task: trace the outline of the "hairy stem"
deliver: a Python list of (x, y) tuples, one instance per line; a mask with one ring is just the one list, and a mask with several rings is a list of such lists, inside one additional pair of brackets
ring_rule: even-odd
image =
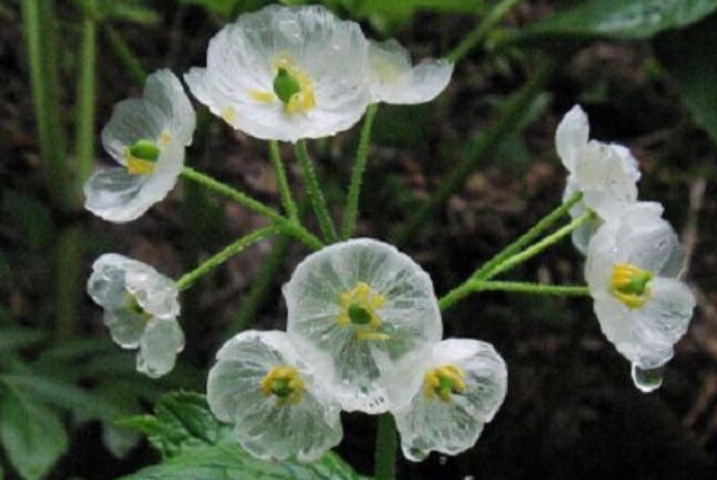
[(309, 154), (304, 140), (300, 140), (296, 145), (295, 151), (305, 177), (307, 195), (312, 205), (324, 237), (330, 244), (337, 240), (337, 233), (326, 204), (311, 158)]
[(270, 236), (278, 234), (281, 230), (278, 226), (272, 226), (259, 229), (242, 237), (205, 261), (193, 270), (183, 275), (176, 283), (178, 290), (185, 290), (189, 288), (199, 279), (228, 260), (228, 259), (237, 254), (249, 246), (257, 242)]
[(459, 301), (472, 293), (487, 291), (502, 291), (540, 295), (563, 296), (589, 296), (589, 291), (586, 286), (576, 285), (546, 285), (534, 283), (489, 281), (477, 280), (470, 280), (443, 296), (439, 301), (439, 306), (442, 311), (449, 309)]
[(292, 196), (285, 169), (281, 156), (278, 141), (274, 140), (270, 140), (269, 143), (270, 157), (276, 173), (280, 194), (285, 212), (291, 220), (298, 220), (298, 210)]
[(396, 471), (397, 434), (394, 419), (391, 413), (386, 412), (378, 417), (378, 429), (376, 441), (375, 464), (375, 480), (394, 480)]
[(509, 257), (515, 254), (534, 241), (540, 235), (561, 218), (568, 213), (571, 208), (581, 200), (583, 196), (581, 192), (576, 192), (566, 201), (548, 214), (521, 236), (502, 250), (487, 262), (472, 275), (471, 279), (478, 280), (485, 279), (496, 267), (502, 263)]
[[(96, 78), (95, 74), (97, 50), (96, 46), (97, 26), (95, 19), (89, 13), (83, 13), (82, 26), (82, 36), (80, 48), (80, 70), (78, 78), (76, 94), (77, 101), (76, 144), (77, 168), (75, 178), (75, 187), (72, 192), (76, 203), (81, 204), (82, 200), (82, 187), (92, 171), (94, 160), (94, 149), (95, 133), (94, 129), (95, 115)], [(86, 0), (87, 9), (94, 9), (95, 0)]]
[(356, 224), (359, 211), (359, 202), (363, 177), (366, 166), (373, 122), (375, 116), (378, 109), (378, 104), (371, 104), (367, 110), (361, 132), (354, 165), (352, 172), (351, 181), (344, 214), (341, 235), (341, 239), (346, 240), (352, 236)]
[(317, 237), (297, 223), (282, 216), (275, 210), (261, 202), (229, 186), (191, 168), (185, 166), (182, 172), (184, 177), (220, 194), (229, 198), (250, 210), (269, 219), (285, 233), (295, 238), (303, 243), (310, 248), (316, 250), (320, 249), (325, 245)]

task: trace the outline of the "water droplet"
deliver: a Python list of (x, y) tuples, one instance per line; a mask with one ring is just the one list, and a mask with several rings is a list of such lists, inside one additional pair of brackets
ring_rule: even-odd
[(442, 465), (446, 465), (448, 458), (445, 456), (440, 456), (439, 459), (439, 464)]
[(660, 367), (652, 369), (643, 369), (633, 363), (632, 368), (632, 377), (635, 384), (638, 389), (645, 393), (649, 393), (655, 390), (661, 386), (663, 382), (664, 367)]
[(462, 480), (475, 480), (475, 477), (473, 475), (469, 475), (463, 478), (465, 479)]

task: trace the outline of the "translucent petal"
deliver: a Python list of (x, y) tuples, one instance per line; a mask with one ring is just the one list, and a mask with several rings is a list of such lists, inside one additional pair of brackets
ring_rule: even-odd
[(127, 258), (121, 255), (111, 253), (102, 255), (94, 262), (92, 267), (93, 271), (88, 281), (87, 288), (88, 293), (97, 304), (107, 309), (113, 310), (126, 305), (127, 299), (127, 294), (125, 276), (126, 270), (133, 260)]
[(587, 207), (596, 212), (603, 220), (620, 213), (624, 208), (637, 200), (636, 171), (636, 162), (623, 147), (611, 146), (592, 140), (583, 151), (575, 166), (575, 177), (579, 190), (583, 192), (583, 201)]
[(450, 402), (425, 397), (421, 388), (416, 392), (410, 404), (395, 411), (397, 427), (401, 436), (402, 449), (406, 457), (414, 461), (420, 461), (433, 451), (454, 455), (469, 449), (474, 445), (482, 431), (484, 423), (490, 422), (504, 400), (507, 388), (507, 371), (505, 363), (489, 343), (473, 340), (448, 339), (435, 345), (427, 369), (449, 365), (457, 366), (464, 375), (465, 390), (462, 394), (452, 393)]
[[(288, 331), (294, 338), (300, 351), (308, 358), (315, 358), (316, 369), (328, 368), (326, 376), (334, 375), (332, 388), (344, 409), (376, 413), (390, 408), (390, 400), (383, 386), (384, 378), (405, 355), (424, 349), (440, 339), (443, 330), (431, 279), (416, 263), (390, 245), (369, 239), (356, 239), (330, 246), (308, 257), (298, 266), (289, 282), (283, 287), (288, 309)], [(375, 311), (382, 322), (372, 333), (388, 337), (379, 340), (362, 338), (352, 325), (343, 326), (338, 323), (340, 311), (339, 299), (342, 293), (352, 290), (361, 281), (385, 298), (385, 304)]]
[[(602, 222), (597, 218), (582, 225), (573, 231), (571, 235), (572, 242), (578, 251), (584, 255), (588, 254), (587, 253), (590, 241)], [(568, 178), (563, 196), (564, 202), (574, 194), (579, 191), (579, 185), (575, 179), (575, 177), (572, 173)], [(588, 210), (584, 202), (581, 200), (570, 209), (569, 212), (572, 219), (577, 218)]]
[(178, 300), (178, 289), (174, 281), (158, 272), (152, 268), (142, 264), (145, 268), (128, 268), (126, 275), (126, 287), (128, 292), (131, 293), (143, 310), (155, 317), (163, 319), (176, 318), (180, 312), (180, 306)]
[(567, 170), (572, 173), (575, 170), (576, 164), (588, 142), (589, 132), (589, 125), (587, 116), (579, 105), (575, 105), (564, 117), (558, 126), (556, 133), (556, 147), (558, 154)]
[(392, 39), (383, 43), (375, 42), (369, 42), (369, 64), (371, 77), (373, 100), (396, 104), (415, 104), (427, 102), (435, 98), (445, 89), (449, 82), (453, 72), (454, 65), (446, 60), (426, 60), (413, 68), (408, 53), (396, 40)]
[(172, 72), (165, 69), (156, 72), (148, 77), (144, 89), (144, 99), (157, 107), (163, 114), (169, 131), (181, 145), (191, 145), (192, 137), (196, 124), (196, 118), (194, 110), (180, 82)]
[(176, 319), (159, 319), (153, 318), (148, 324), (141, 338), (137, 360), (137, 370), (153, 378), (157, 378), (170, 372), (174, 367), (177, 355), (183, 350), (185, 341), (183, 332)]
[[(296, 456), (301, 461), (315, 460), (339, 442), (342, 436), (338, 405), (329, 397), (321, 384), (316, 382), (310, 368), (294, 349), (287, 335), (283, 332), (264, 332), (248, 331), (238, 335), (224, 345), (217, 355), (218, 361), (210, 371), (207, 389), (207, 396), (211, 409), (220, 420), (234, 424), (234, 431), (240, 444), (251, 453), (262, 458), (283, 459)], [(274, 367), (291, 366), (298, 370), (305, 385), (305, 389), (302, 400), (296, 404), (282, 404), (273, 396), (265, 396), (260, 389), (261, 381)]]
[(131, 311), (126, 308), (114, 310), (105, 310), (104, 321), (109, 330), (113, 341), (123, 348), (128, 349), (135, 349), (139, 347), (142, 336), (144, 333), (149, 319), (145, 316)]
[[(213, 38), (209, 46), (206, 72), (194, 69), (185, 77), (190, 88), (200, 101), (208, 105), (214, 114), (221, 116), (232, 126), (258, 138), (295, 141), (301, 138), (318, 138), (328, 136), (349, 128), (360, 119), (370, 100), (370, 92), (365, 78), (367, 74), (367, 43), (357, 23), (338, 20), (330, 11), (321, 6), (301, 7), (284, 7), (272, 5), (257, 12), (243, 15), (233, 24), (226, 27)], [(307, 75), (315, 95), (316, 105), (308, 111), (289, 114), (278, 99), (266, 101), (256, 99), (256, 92), (272, 94), (276, 63), (279, 58), (287, 58)]]
[(103, 129), (101, 135), (104, 148), (119, 164), (126, 165), (126, 147), (133, 145), (139, 140), (148, 140), (159, 139), (167, 127), (167, 120), (165, 115), (159, 107), (145, 100), (133, 98), (121, 101), (115, 106), (109, 122)]

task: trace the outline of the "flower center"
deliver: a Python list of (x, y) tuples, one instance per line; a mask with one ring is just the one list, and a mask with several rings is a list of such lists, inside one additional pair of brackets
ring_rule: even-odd
[(267, 375), (262, 380), (260, 384), (261, 391), (265, 397), (274, 396), (278, 399), (278, 405), (296, 405), (302, 401), (305, 387), (304, 383), (297, 369), (290, 366), (279, 366), (271, 369)]
[(162, 147), (167, 145), (171, 140), (171, 135), (166, 131), (162, 133), (159, 142), (145, 139), (140, 139), (130, 146), (126, 147), (125, 156), (127, 163), (127, 171), (133, 175), (142, 175), (154, 173), (155, 164), (161, 153)]
[(621, 302), (628, 307), (632, 309), (640, 308), (650, 296), (649, 282), (653, 279), (653, 275), (650, 271), (643, 270), (631, 264), (616, 264), (613, 267), (610, 283), (610, 292)]
[(281, 56), (274, 63), (275, 74), (272, 85), (273, 92), (258, 90), (253, 90), (249, 92), (249, 96), (256, 101), (263, 103), (270, 103), (278, 98), (284, 106), (284, 110), (289, 114), (300, 113), (305, 113), (314, 108), (316, 104), (315, 94), (312, 81), (305, 72), (296, 65), (294, 61), (285, 56)]
[(440, 367), (430, 369), (424, 374), (423, 394), (425, 399), (429, 400), (433, 400), (437, 399), (448, 403), (452, 401), (452, 395), (464, 393), (466, 388), (463, 371), (457, 366), (453, 364), (447, 364)]
[(152, 318), (152, 315), (146, 312), (143, 308), (138, 302), (136, 298), (132, 293), (126, 292), (126, 301), (125, 305), (127, 310), (132, 313), (138, 316), (144, 317), (147, 322)]
[(386, 298), (372, 289), (369, 285), (363, 282), (358, 282), (352, 290), (341, 293), (339, 297), (339, 302), (340, 312), (337, 319), (338, 325), (342, 327), (353, 327), (357, 337), (362, 340), (387, 340), (390, 336), (379, 332), (382, 322), (381, 318), (376, 311), (386, 304)]

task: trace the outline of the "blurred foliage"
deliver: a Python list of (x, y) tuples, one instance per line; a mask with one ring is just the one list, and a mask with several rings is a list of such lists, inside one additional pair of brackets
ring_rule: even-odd
[(234, 440), (231, 427), (219, 423), (209, 409), (204, 396), (190, 393), (179, 392), (165, 395), (156, 403), (154, 415), (146, 415), (125, 420), (122, 424), (136, 428), (148, 436), (152, 444), (167, 460), (159, 466), (150, 467), (124, 479), (127, 480), (149, 480), (170, 478), (174, 480), (211, 479), (256, 480), (358, 480), (362, 478), (335, 454), (329, 453), (316, 462), (304, 463), (293, 461), (272, 461), (260, 460), (242, 450)]

